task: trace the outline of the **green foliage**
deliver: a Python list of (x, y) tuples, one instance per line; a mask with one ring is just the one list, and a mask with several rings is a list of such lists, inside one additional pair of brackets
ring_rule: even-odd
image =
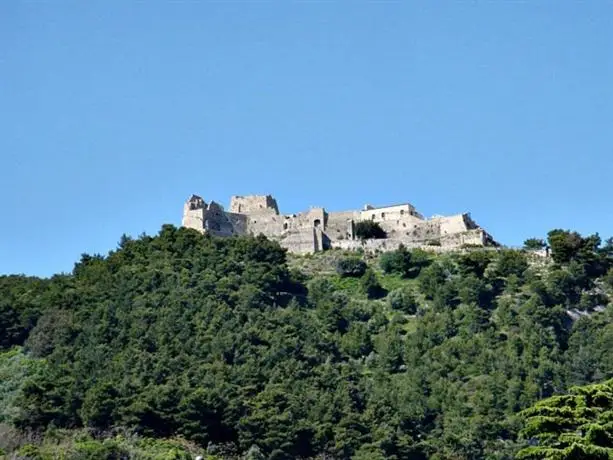
[(482, 278), (491, 262), (495, 259), (496, 253), (489, 251), (472, 251), (458, 256), (457, 262), (461, 275), (474, 275), (480, 278)]
[(27, 357), (19, 347), (11, 350), (0, 353), (0, 423), (9, 422), (15, 419), (19, 413), (19, 409), (16, 402), (22, 388), (26, 380), (34, 376), (43, 369), (45, 365), (44, 361), (34, 359)]
[(604, 246), (600, 247), (602, 242), (598, 234), (582, 237), (580, 233), (557, 229), (548, 233), (548, 241), (551, 248), (551, 254), (554, 261), (560, 264), (567, 264), (573, 261), (582, 265), (590, 276), (601, 276), (613, 265), (613, 239), (607, 240)]
[(444, 287), (450, 287), (450, 285), (446, 283), (451, 280), (453, 275), (456, 273), (456, 267), (448, 260), (442, 259), (436, 261), (421, 272), (419, 279), (419, 283), (421, 290), (426, 297), (433, 300), (437, 295), (443, 294)]
[(506, 278), (513, 275), (521, 279), (523, 278), (524, 274), (528, 267), (528, 261), (526, 255), (520, 251), (512, 250), (502, 250), (495, 261), (492, 268), (493, 273), (491, 275), (503, 278)]
[(413, 315), (417, 312), (418, 304), (414, 294), (409, 290), (405, 288), (400, 288), (390, 292), (387, 297), (388, 304), (392, 310), (400, 311), (404, 313)]
[(355, 226), (355, 233), (357, 237), (362, 240), (371, 239), (381, 239), (387, 236), (385, 231), (381, 227), (378, 222), (367, 220), (357, 222)]
[(604, 276), (603, 280), (606, 286), (610, 288), (608, 289), (613, 289), (613, 269), (609, 269), (605, 276)]
[[(285, 250), (264, 238), (216, 238), (165, 225), (157, 236), (123, 237), (117, 249), (105, 256), (83, 255), (71, 274), (43, 280), (20, 277), (0, 277), (0, 334), (4, 351), (0, 359), (0, 448), (12, 455), (21, 449), (33, 458), (103, 458), (115, 455), (157, 459), (194, 457), (203, 453), (218, 458), (319, 458), (512, 459), (520, 449), (557, 448), (545, 444), (527, 445), (535, 435), (520, 439), (518, 413), (542, 399), (561, 394), (570, 387), (613, 378), (613, 316), (608, 297), (613, 246), (588, 236), (564, 263), (531, 265), (524, 251), (472, 250), (463, 254), (432, 255), (403, 249), (380, 262), (387, 274), (367, 269), (360, 278), (334, 273), (334, 267), (301, 271), (288, 269)], [(596, 420), (603, 429), (586, 425), (592, 445), (578, 440), (560, 448), (585, 454), (597, 448), (608, 427)]]
[(551, 248), (551, 255), (555, 262), (560, 263), (567, 263), (577, 257), (584, 243), (583, 239), (579, 233), (558, 229), (548, 232), (548, 243)]
[(603, 383), (571, 388), (568, 394), (554, 397), (541, 401), (520, 413), (526, 424), (521, 433), (524, 438), (531, 439), (536, 446), (527, 447), (518, 453), (518, 458), (529, 459), (608, 459), (613, 458), (613, 379)]
[[(140, 437), (136, 435), (107, 435), (93, 437), (91, 433), (81, 430), (74, 431), (64, 430), (51, 430), (42, 442), (26, 442), (16, 450), (20, 458), (27, 458), (37, 460), (53, 460), (57, 459), (74, 460), (118, 460), (125, 459), (150, 460), (190, 460), (200, 453), (204, 450), (181, 439), (158, 440)], [(217, 457), (205, 457), (211, 459)]]
[(405, 276), (411, 267), (411, 254), (405, 247), (401, 245), (398, 250), (387, 252), (381, 255), (379, 260), (380, 266), (384, 273), (396, 273)]
[(382, 254), (379, 260), (380, 266), (385, 274), (395, 273), (407, 278), (413, 278), (419, 275), (421, 269), (429, 263), (429, 257), (424, 251), (420, 250), (409, 251), (402, 245), (396, 250)]
[[(48, 303), (61, 301), (66, 307), (70, 307), (72, 298), (69, 289), (69, 282), (64, 276), (55, 276), (49, 281), (15, 275), (10, 276), (0, 276), (0, 333), (0, 350), (22, 345), (41, 314), (42, 310)], [(49, 288), (51, 281), (53, 286)]]
[(341, 259), (337, 262), (336, 269), (337, 273), (342, 277), (355, 277), (359, 278), (364, 274), (367, 268), (367, 264), (361, 259), (356, 257), (349, 257)]
[(538, 250), (543, 249), (547, 246), (546, 242), (542, 239), (536, 238), (529, 238), (524, 241), (523, 248), (527, 250)]
[(371, 269), (367, 269), (363, 276), (361, 277), (360, 281), (360, 285), (363, 292), (369, 299), (377, 299), (385, 295), (385, 291), (381, 285), (375, 273)]

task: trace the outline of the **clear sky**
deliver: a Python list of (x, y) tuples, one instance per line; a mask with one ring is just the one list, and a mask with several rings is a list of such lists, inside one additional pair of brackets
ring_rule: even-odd
[(312, 205), (341, 210), (410, 201), (426, 216), (471, 211), (473, 218), (504, 244), (514, 245), (558, 227), (613, 236), (613, 1), (470, 2), (106, 2), (0, 2), (0, 272), (44, 275), (71, 270), (81, 253), (105, 253), (115, 247), (122, 234), (156, 233), (163, 223), (180, 224), (183, 202), (192, 192), (227, 205), (232, 194), (274, 194), (283, 212), (298, 212)]

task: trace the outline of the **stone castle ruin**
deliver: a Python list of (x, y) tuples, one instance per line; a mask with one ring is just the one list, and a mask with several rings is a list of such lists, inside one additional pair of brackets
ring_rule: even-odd
[[(497, 245), (492, 237), (475, 223), (467, 213), (444, 217), (438, 215), (426, 220), (410, 203), (381, 207), (365, 206), (362, 210), (339, 212), (327, 212), (324, 208), (314, 207), (307, 211), (295, 214), (281, 214), (276, 201), (271, 195), (232, 196), (229, 211), (214, 201), (207, 203), (200, 196), (192, 195), (184, 205), (182, 226), (217, 236), (251, 235), (256, 236), (260, 234), (277, 241), (292, 253), (307, 254), (337, 248), (352, 250), (362, 248), (368, 251), (397, 249), (400, 243), (409, 248), (424, 247), (443, 250), (455, 249), (470, 246), (484, 246)], [(355, 227), (358, 222), (367, 220), (377, 222), (387, 234), (386, 238), (361, 240), (355, 235)]]

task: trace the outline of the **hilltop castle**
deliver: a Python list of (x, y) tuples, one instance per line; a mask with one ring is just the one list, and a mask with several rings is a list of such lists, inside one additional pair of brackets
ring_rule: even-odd
[[(496, 244), (490, 235), (476, 224), (467, 213), (444, 217), (438, 215), (427, 220), (409, 203), (380, 207), (366, 206), (361, 210), (338, 212), (328, 212), (323, 208), (314, 208), (298, 214), (280, 214), (276, 200), (271, 196), (232, 196), (229, 213), (217, 202), (206, 203), (200, 196), (192, 195), (184, 205), (182, 226), (217, 236), (252, 235), (262, 234), (277, 241), (291, 252), (304, 254), (322, 251), (331, 248), (377, 250), (394, 250), (401, 244), (409, 248), (426, 247), (445, 250), (470, 246), (487, 246)], [(376, 221), (388, 236), (382, 239), (361, 240), (356, 237), (355, 227), (358, 222), (367, 220)]]

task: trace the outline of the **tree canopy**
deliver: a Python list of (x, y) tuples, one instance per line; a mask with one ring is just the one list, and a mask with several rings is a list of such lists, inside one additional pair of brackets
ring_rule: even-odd
[(156, 236), (122, 237), (117, 248), (105, 256), (83, 254), (71, 273), (44, 279), (19, 276), (0, 276), (0, 449), (32, 458), (52, 458), (65, 445), (64, 458), (118, 458), (129, 454), (143, 458), (186, 458), (197, 454), (217, 458), (493, 459), (546, 458), (545, 449), (607, 448), (599, 441), (608, 437), (608, 382), (593, 390), (568, 390), (613, 378), (613, 313), (609, 304), (613, 262), (610, 241), (557, 231), (549, 236), (553, 259), (533, 261), (529, 252), (501, 249), (438, 255), (404, 249), (380, 258), (341, 255), (347, 263), (325, 267), (327, 253), (305, 257), (289, 256), (278, 244), (261, 237), (216, 238), (167, 225)]

